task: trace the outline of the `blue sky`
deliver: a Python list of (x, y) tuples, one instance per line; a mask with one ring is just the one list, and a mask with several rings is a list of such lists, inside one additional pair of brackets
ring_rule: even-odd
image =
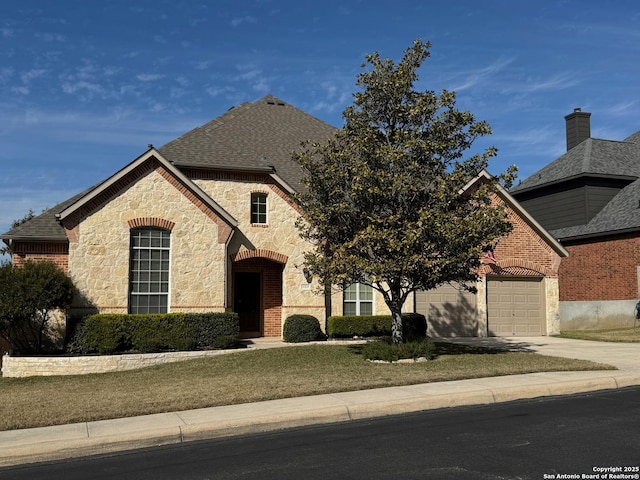
[(158, 147), (242, 102), (256, 100), (270, 93), (333, 125), (342, 127), (342, 112), (350, 103), (365, 54), (376, 51), (397, 61), (416, 37), (432, 42), (431, 56), (421, 68), (417, 90), (456, 90), (459, 107), (490, 123), (494, 133), (483, 145), (495, 145), (500, 153), (490, 166), (491, 173), (501, 173), (510, 163), (519, 166), (521, 180), (565, 152), (564, 116), (579, 107), (591, 113), (592, 137), (622, 139), (640, 129), (640, 2), (633, 0), (500, 1), (496, 0), (382, 1), (175, 0), (76, 0), (20, 0), (0, 3), (0, 233), (32, 208), (37, 214), (111, 175), (145, 151), (150, 143)]

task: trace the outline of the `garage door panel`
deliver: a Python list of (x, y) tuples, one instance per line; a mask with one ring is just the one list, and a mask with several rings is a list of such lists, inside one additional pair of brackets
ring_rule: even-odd
[(415, 299), (416, 312), (423, 314), (427, 318), (428, 332), (429, 336), (474, 336), (478, 335), (477, 314), (477, 301), (475, 295), (450, 285), (445, 285), (436, 289), (416, 292)]
[(489, 336), (521, 336), (542, 335), (546, 333), (545, 311), (543, 291), (543, 283), (541, 278), (512, 278), (508, 279), (489, 279), (487, 299)]

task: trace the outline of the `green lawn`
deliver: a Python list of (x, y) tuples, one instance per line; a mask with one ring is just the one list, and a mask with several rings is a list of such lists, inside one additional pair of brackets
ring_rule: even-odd
[(583, 361), (537, 355), (532, 353), (495, 351), (450, 344), (438, 344), (439, 356), (433, 361), (411, 364), (384, 364), (367, 362), (360, 353), (361, 346), (329, 345), (310, 345), (248, 351), (208, 358), (168, 364), (134, 371), (78, 376), (16, 378), (0, 378), (0, 403), (3, 413), (0, 419), (0, 430), (5, 430), (88, 421), (198, 408), (335, 392), (461, 379), (549, 371), (614, 369), (609, 366)]
[(616, 329), (590, 330), (580, 330), (562, 331), (559, 337), (573, 339), (598, 341), (613, 342), (622, 342), (635, 343), (640, 342), (640, 325), (639, 327)]

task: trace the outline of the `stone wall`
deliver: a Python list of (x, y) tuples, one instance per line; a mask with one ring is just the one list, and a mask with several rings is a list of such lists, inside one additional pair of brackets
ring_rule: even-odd
[(130, 370), (148, 367), (155, 365), (238, 352), (244, 351), (236, 349), (237, 350), (220, 350), (139, 354), (109, 355), (105, 356), (51, 357), (13, 357), (5, 354), (2, 359), (2, 377), (14, 377), (76, 375), (103, 373)]

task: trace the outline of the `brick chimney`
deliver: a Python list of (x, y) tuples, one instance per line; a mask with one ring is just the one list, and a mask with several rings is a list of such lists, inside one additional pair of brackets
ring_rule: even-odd
[(567, 151), (568, 151), (590, 137), (590, 119), (591, 113), (583, 112), (582, 113), (581, 108), (575, 108), (573, 113), (565, 116), (566, 126), (566, 137)]

